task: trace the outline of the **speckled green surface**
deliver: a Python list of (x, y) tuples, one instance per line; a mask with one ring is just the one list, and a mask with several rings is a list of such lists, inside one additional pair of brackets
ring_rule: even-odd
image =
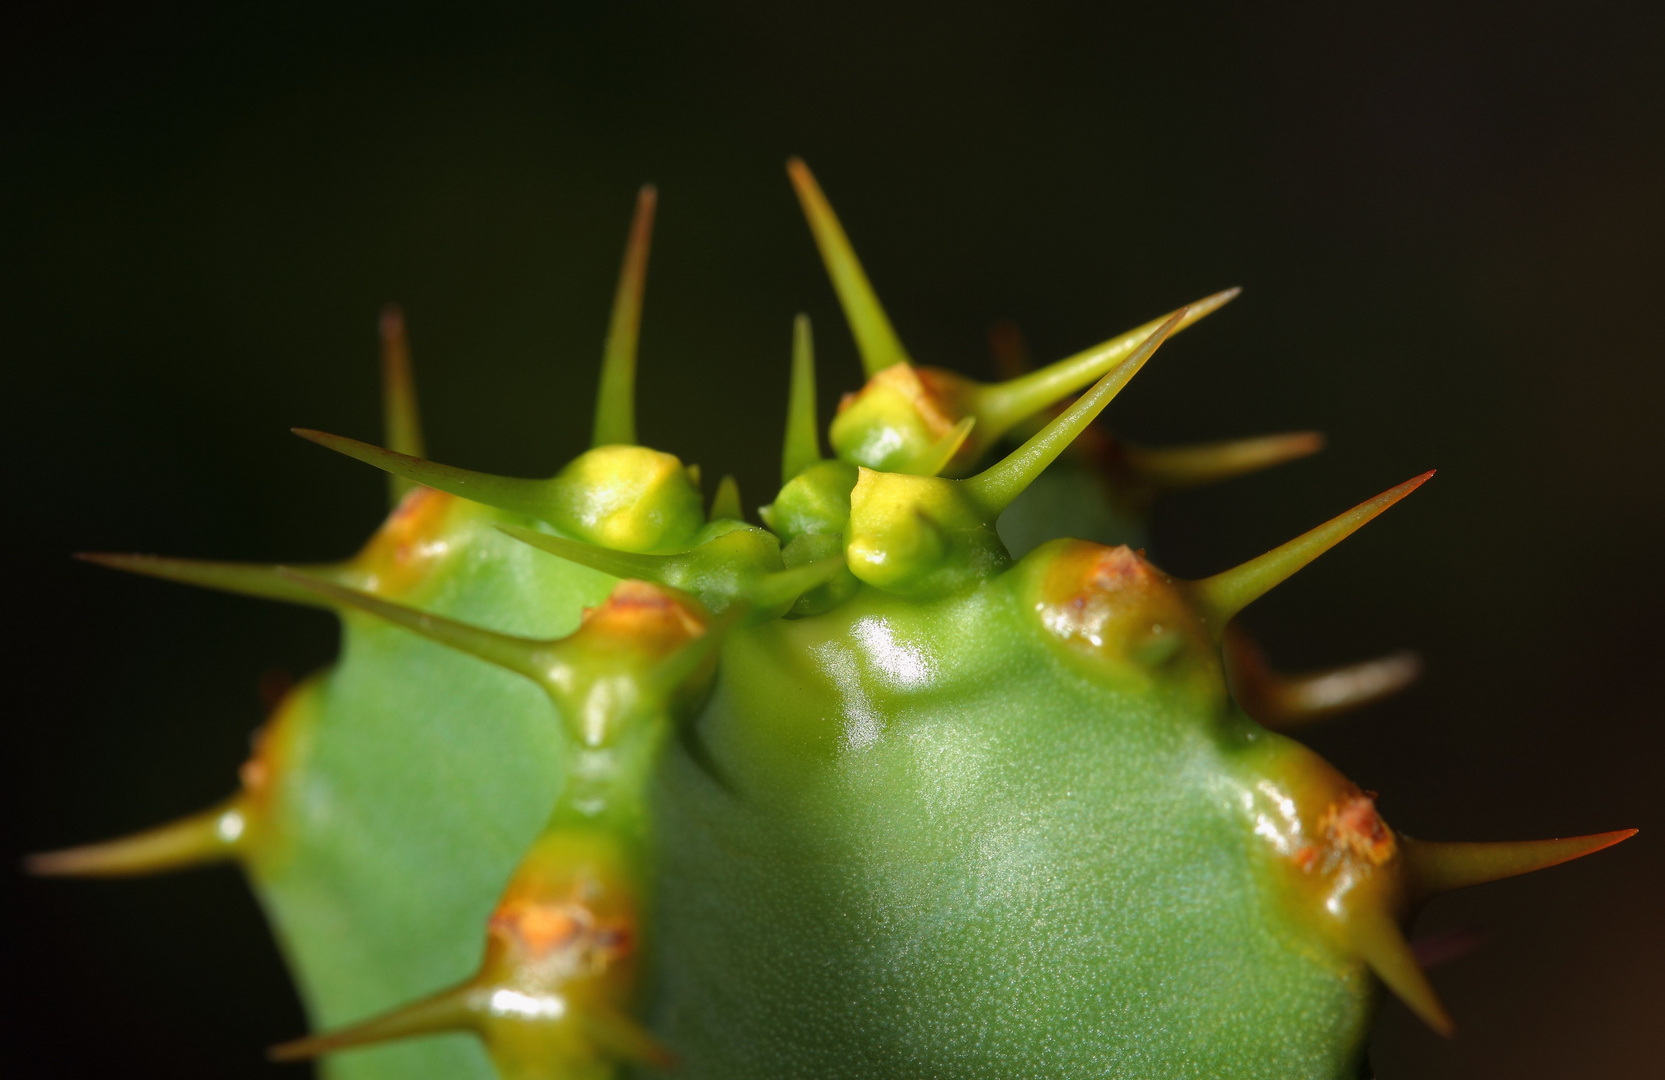
[(663, 789), (662, 1022), (702, 1077), (884, 1076), (1351, 1077), (1373, 994), (1363, 970), (1289, 943), (1300, 931), (1271, 908), (1255, 870), (1250, 821), (1239, 808), (1241, 752), (1254, 729), (1221, 698), (1212, 710), (1181, 694), (1119, 692), (1067, 668), (1036, 635), (1003, 578), (965, 598), (938, 604), (906, 604), (869, 589), (835, 613), (745, 634), (725, 650), (723, 683), (699, 725), (720, 776), (685, 758), (671, 763)]

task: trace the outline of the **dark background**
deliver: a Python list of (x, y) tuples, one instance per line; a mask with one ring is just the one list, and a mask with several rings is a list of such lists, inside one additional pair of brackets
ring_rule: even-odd
[[(1248, 620), (1286, 668), (1341, 662), (1412, 644), (1428, 658), (1427, 679), (1403, 698), (1312, 732), (1308, 741), (1369, 789), (1401, 830), (1432, 838), (1522, 838), (1641, 826), (1640, 838), (1584, 864), (1440, 900), (1420, 928), (1484, 927), (1486, 945), (1434, 976), (1463, 1033), (1445, 1043), (1388, 1003), (1372, 1051), (1382, 1078), (1659, 1076), (1658, 1025), (1665, 1010), (1660, 701), (1661, 297), (1665, 212), (1665, 43), (1658, 4), (1207, 5), (1200, 7), (637, 5), (431, 15), (400, 5), (55, 6), (49, 15), (4, 15), (0, 245), (8, 583), (5, 856), (119, 833), (205, 805), (231, 791), (266, 670), (308, 671), (333, 653), (326, 617), (114, 576), (65, 557), (80, 548), (299, 561), (347, 553), (378, 521), (382, 477), (289, 437), (295, 423), (376, 439), (375, 312), (387, 299), (407, 305), (433, 456), (479, 469), (545, 475), (585, 446), (599, 345), (635, 186), (653, 179), (662, 191), (641, 356), (643, 438), (739, 479), (752, 507), (774, 477), (793, 312), (817, 320), (824, 412), (859, 369), (780, 166), (798, 152), (818, 170), (915, 358), (987, 375), (985, 327), (1010, 315), (1052, 359), (1227, 284), (1245, 296), (1171, 345), (1110, 411), (1120, 430), (1154, 442), (1320, 427), (1332, 437), (1322, 457), (1166, 504), (1152, 552), (1170, 570), (1195, 576), (1233, 564), (1430, 465), (1436, 482), (1255, 608)], [(233, 870), (118, 884), (5, 880), (9, 1076), (221, 1077), (278, 1075), (259, 1051), (303, 1021), (260, 916)]]

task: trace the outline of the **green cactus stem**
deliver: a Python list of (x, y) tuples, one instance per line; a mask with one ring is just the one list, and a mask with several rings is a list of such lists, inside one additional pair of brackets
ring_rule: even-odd
[(117, 876), (236, 861), (267, 909), (318, 1033), (272, 1049), (278, 1060), (319, 1059), (331, 1080), (608, 1080), (661, 1072), (695, 1080), (1074, 1077), (1355, 1080), (1381, 987), (1445, 1035), (1455, 1028), (1404, 931), (1433, 895), (1574, 860), (1633, 833), (1472, 845), (1413, 839), (1389, 827), (1369, 794), (1283, 732), (1398, 690), (1417, 674), (1408, 654), (1303, 676), (1278, 674), (1233, 620), (1247, 606), (1429, 480), (1427, 471), (1234, 568), (1191, 582), (1168, 575), (1142, 551), (1146, 517), (1159, 494), (1304, 457), (1322, 442), (1309, 431), (1173, 449), (1119, 442), (1093, 422), (1171, 336), (1237, 296), (1221, 291), (1054, 364), (1031, 370), (1014, 330), (994, 335), (1009, 379), (989, 385), (912, 362), (814, 176), (795, 158), (787, 166), (863, 359), (867, 384), (843, 400), (822, 457), (810, 321), (794, 321), (780, 489), (751, 523), (731, 475), (704, 501), (697, 467), (637, 441), (637, 350), (656, 191), (641, 189), (607, 332), (591, 448), (546, 480), (494, 476), (426, 460), (403, 314), (382, 312), (385, 446), (303, 429), (300, 436), (387, 473), (395, 507), (361, 552), (337, 563), (287, 568), (108, 553), (82, 557), (111, 569), (334, 612), (343, 625), (340, 660), (289, 692), (264, 728), (234, 794), (208, 810), (124, 839), (33, 857), (30, 869), (53, 876)]

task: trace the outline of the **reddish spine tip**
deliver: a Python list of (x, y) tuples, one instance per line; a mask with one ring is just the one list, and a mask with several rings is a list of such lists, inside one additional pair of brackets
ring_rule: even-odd
[(657, 200), (657, 187), (651, 183), (645, 183), (639, 188), (636, 212), (632, 222), (630, 243), (632, 248), (643, 252), (643, 257), (645, 262), (645, 250), (651, 236)]
[(1635, 835), (1636, 828), (1603, 833), (1547, 840), (1503, 842), (1433, 842), (1404, 838), (1407, 863), (1415, 893), (1423, 897), (1550, 868), (1609, 848)]
[(392, 341), (404, 339), (405, 334), (405, 322), (402, 308), (398, 304), (389, 303), (382, 308), (379, 319), (379, 333), (384, 341)]
[(1390, 489), (1365, 505), (1376, 504), (1370, 517), (1373, 517), (1394, 505), (1422, 486), (1437, 473), (1437, 469), (1431, 469)]

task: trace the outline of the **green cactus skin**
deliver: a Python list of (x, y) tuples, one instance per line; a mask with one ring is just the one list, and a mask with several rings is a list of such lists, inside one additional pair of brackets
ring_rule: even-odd
[[(840, 1077), (1355, 1078), (1381, 985), (1444, 1033), (1453, 1028), (1400, 929), (1432, 894), (1552, 865), (1619, 842), (1629, 831), (1537, 843), (1455, 844), (1414, 841), (1383, 823), (1372, 798), (1280, 731), (1394, 691), (1416, 674), (1405, 655), (1308, 676), (1277, 675), (1230, 620), (1239, 610), (1426, 481), (1418, 477), (1237, 568), (1194, 583), (1168, 577), (1140, 552), (1146, 512), (1159, 493), (1286, 461), (1318, 448), (1311, 432), (1164, 451), (1124, 445), (1088, 425), (1167, 338), (1236, 296), (1221, 292), (1060, 362), (1031, 372), (1010, 330), (995, 340), (1012, 378), (990, 386), (911, 363), (808, 168), (788, 166), (862, 354), (869, 382), (841, 405), (825, 461), (817, 438), (810, 326), (798, 319), (781, 491), (750, 526), (729, 478), (703, 510), (697, 469), (635, 443), (633, 370), (655, 195), (645, 188), (631, 233), (603, 365), (593, 448), (548, 481), (491, 477), (424, 461), (402, 319), (383, 316), (388, 449), (309, 431), (301, 435), (389, 472), (396, 509), (362, 552), (339, 564), (291, 569), (104, 554), (87, 558), (126, 571), (335, 610), (344, 622), (340, 661), (292, 691), (270, 720), (229, 801), (149, 833), (33, 858), (37, 873), (117, 876), (236, 859), (269, 913), (320, 1035), (274, 1048), (281, 1059), (320, 1056), (336, 1080), (603, 1080), (641, 1071), (728, 1080)], [(978, 472), (1002, 440), (1022, 444)]]

